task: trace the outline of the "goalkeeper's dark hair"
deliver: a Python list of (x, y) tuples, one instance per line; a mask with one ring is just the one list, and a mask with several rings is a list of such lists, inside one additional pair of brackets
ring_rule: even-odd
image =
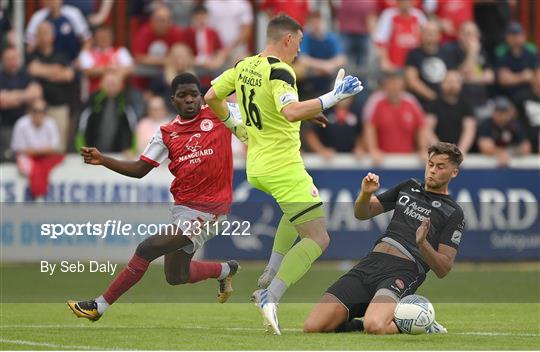
[(267, 27), (267, 40), (278, 41), (284, 35), (288, 33), (296, 34), (297, 30), (303, 31), (302, 27), (296, 20), (289, 16), (284, 14), (280, 14), (270, 20)]
[(200, 92), (201, 90), (201, 85), (199, 79), (194, 74), (187, 72), (178, 75), (172, 80), (171, 85), (172, 94), (174, 95), (177, 89), (178, 85), (185, 84), (195, 84), (199, 90)]
[(438, 142), (428, 147), (428, 156), (437, 155), (447, 155), (450, 161), (457, 166), (460, 166), (463, 160), (463, 155), (459, 148), (455, 144), (443, 142)]

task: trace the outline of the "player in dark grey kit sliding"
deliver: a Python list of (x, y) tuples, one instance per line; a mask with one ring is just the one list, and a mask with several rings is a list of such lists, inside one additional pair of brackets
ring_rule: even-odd
[[(385, 232), (376, 243), (371, 253), (330, 287), (315, 306), (304, 324), (304, 332), (328, 332), (365, 331), (372, 334), (385, 334), (400, 333), (393, 319), (393, 314), (398, 301), (403, 297), (414, 293), (424, 280), (428, 270), (432, 269), (439, 278), (444, 277), (452, 268), (464, 227), (464, 217), (461, 207), (448, 195), (448, 183), (458, 175), (458, 169), (463, 159), (461, 151), (453, 144), (438, 142), (429, 148), (424, 183), (411, 178), (378, 195), (373, 195), (380, 187), (378, 176), (370, 172), (362, 181), (362, 187), (355, 204), (355, 218), (365, 220), (394, 209), (393, 217)], [(446, 329), (436, 322), (425, 332), (432, 333), (446, 333)]]

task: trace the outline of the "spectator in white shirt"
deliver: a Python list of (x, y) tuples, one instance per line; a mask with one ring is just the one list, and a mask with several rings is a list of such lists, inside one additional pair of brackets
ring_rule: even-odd
[(249, 55), (249, 49), (248, 45), (252, 34), (253, 18), (253, 10), (249, 1), (245, 0), (231, 0), (227, 1), (217, 0), (207, 0), (204, 4), (209, 14), (209, 24), (214, 27), (218, 33), (224, 47), (229, 55), (228, 59), (229, 63), (227, 65), (236, 63), (240, 59)]
[(30, 192), (34, 198), (42, 198), (47, 192), (48, 180), (49, 174), (55, 166), (63, 160), (63, 155), (59, 153), (61, 152), (59, 131), (53, 118), (46, 116), (46, 105), (45, 101), (41, 99), (34, 100), (30, 107), (29, 114), (22, 116), (16, 123), (14, 129), (11, 143), (11, 147), (17, 156), (17, 165), (20, 172), (29, 178), (29, 184)]

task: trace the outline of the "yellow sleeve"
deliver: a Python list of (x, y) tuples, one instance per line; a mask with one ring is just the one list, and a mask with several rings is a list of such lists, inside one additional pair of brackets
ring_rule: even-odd
[(294, 72), (290, 69), (280, 65), (272, 67), (270, 75), (270, 82), (272, 94), (277, 111), (281, 112), (282, 109), (288, 104), (299, 101)]
[(236, 75), (235, 68), (230, 68), (220, 75), (211, 81), (212, 87), (215, 91), (216, 95), (219, 99), (224, 99), (235, 91), (235, 77)]

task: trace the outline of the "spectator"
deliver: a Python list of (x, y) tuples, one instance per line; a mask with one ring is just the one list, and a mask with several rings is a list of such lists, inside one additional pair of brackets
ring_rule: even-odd
[(33, 100), (41, 97), (42, 93), (41, 86), (32, 80), (25, 70), (22, 68), (20, 56), (16, 48), (10, 47), (5, 50), (2, 54), (2, 68), (0, 71), (0, 160), (11, 159), (8, 151), (12, 133), (13, 127), (17, 119), (25, 113), (27, 104)]
[[(185, 43), (185, 33), (178, 27), (172, 23), (171, 14), (170, 10), (165, 6), (159, 6), (153, 11), (149, 22), (141, 27), (135, 36), (137, 39), (133, 44), (133, 51), (137, 64), (144, 65), (150, 70), (145, 76), (157, 76), (159, 71), (155, 70), (161, 70), (165, 64), (169, 50), (175, 43)], [(151, 80), (140, 77), (134, 81), (137, 88), (146, 89)]]
[(170, 110), (174, 110), (174, 107), (169, 99), (173, 94), (170, 87), (170, 83), (175, 76), (181, 73), (194, 70), (194, 59), (191, 51), (186, 45), (180, 44), (176, 44), (171, 47), (163, 70), (158, 77), (152, 79), (149, 86), (149, 90), (153, 95), (157, 95), (167, 99)]
[(540, 125), (540, 70), (536, 70), (531, 84), (532, 88), (531, 92), (528, 92), (523, 95), (518, 97), (518, 113), (519, 120), (530, 142), (531, 140), (533, 152), (538, 153), (539, 151)]
[(447, 67), (447, 58), (439, 45), (440, 35), (438, 24), (433, 21), (428, 21), (422, 27), (421, 40), (420, 47), (413, 49), (407, 54), (405, 76), (408, 89), (417, 97), (424, 108), (428, 102), (434, 101), (437, 97), (440, 90), (440, 84), (446, 75)]
[(358, 115), (350, 108), (355, 97), (350, 97), (338, 103), (327, 116), (329, 123), (325, 128), (313, 125), (306, 129), (304, 135), (305, 140), (310, 149), (324, 158), (330, 160), (335, 156), (336, 152), (345, 153), (352, 153), (359, 158), (362, 154), (362, 140), (361, 138), (362, 124)]
[(459, 70), (462, 75), (464, 84), (464, 94), (474, 106), (476, 117), (480, 119), (488, 118), (491, 114), (491, 110), (488, 103), (488, 87), (494, 83), (495, 76), (487, 54), (481, 46), (480, 33), (477, 26), (472, 22), (464, 22), (459, 29), (458, 42), (449, 43), (444, 47), (450, 66)]
[(385, 153), (412, 153), (416, 150), (423, 159), (427, 150), (428, 131), (423, 111), (414, 96), (404, 91), (404, 83), (403, 74), (399, 71), (383, 72), (382, 85), (382, 90), (373, 94), (366, 103), (363, 115), (366, 146), (376, 166), (382, 162)]
[(398, 8), (388, 8), (382, 12), (373, 35), (374, 41), (378, 48), (381, 70), (391, 70), (403, 67), (409, 50), (419, 47), (421, 27), (427, 20), (421, 10), (414, 8), (411, 0), (402, 0), (397, 2)]
[(508, 166), (512, 155), (526, 155), (531, 153), (531, 143), (527, 140), (521, 127), (515, 119), (515, 110), (511, 102), (504, 96), (495, 97), (494, 104), (494, 111), (491, 119), (486, 120), (479, 126), (478, 137), (478, 146), (481, 153), (494, 156), (497, 158), (500, 166)]
[(0, 53), (3, 53), (4, 50), (9, 47), (15, 47), (17, 43), (16, 34), (15, 30), (13, 28), (10, 18), (9, 14), (10, 10), (10, 4), (5, 2), (0, 2)]
[(87, 104), (81, 115), (79, 126), (78, 147), (83, 145), (94, 146), (103, 152), (116, 153), (122, 152), (128, 153), (130, 149), (134, 147), (134, 136), (137, 123), (137, 118), (131, 106), (128, 102), (121, 77), (113, 72), (106, 72), (102, 79), (101, 89), (91, 96)]
[(286, 14), (294, 19), (303, 26), (304, 26), (307, 18), (310, 11), (310, 5), (309, 0), (262, 0), (259, 9), (267, 12), (270, 18), (274, 17), (280, 14)]
[[(207, 9), (202, 5), (194, 7), (192, 18), (192, 25), (186, 31), (187, 42), (190, 43), (192, 52), (195, 57), (194, 62), (194, 67), (197, 74), (200, 79), (204, 92), (210, 87), (210, 81), (217, 76), (217, 70), (223, 66), (227, 57), (227, 53), (223, 46), (219, 35), (209, 24), (209, 18)], [(168, 83), (177, 75), (176, 71)]]
[(54, 33), (54, 52), (63, 54), (69, 62), (73, 61), (78, 56), (82, 46), (87, 45), (92, 35), (88, 28), (86, 20), (80, 11), (75, 7), (63, 4), (63, 0), (44, 0), (44, 7), (33, 14), (28, 24), (26, 31), (26, 39), (28, 46), (28, 52), (32, 53), (36, 47), (37, 43), (36, 39), (39, 34), (38, 31), (42, 22), (47, 21), (53, 25)]
[(39, 81), (43, 89), (44, 98), (48, 105), (47, 112), (47, 116), (54, 118), (55, 122), (58, 127), (60, 135), (60, 150), (65, 151), (68, 137), (69, 121), (70, 112), (69, 105), (75, 74), (74, 68), (70, 67), (70, 61), (61, 53), (54, 50), (54, 30), (53, 25), (49, 22), (45, 21), (39, 24), (36, 39), (36, 49), (28, 58), (28, 73)]
[(462, 78), (458, 71), (453, 70), (448, 71), (441, 85), (441, 92), (438, 98), (433, 102), (429, 104), (426, 112), (428, 122), (436, 136), (434, 142), (439, 141), (456, 144), (464, 154), (468, 152), (473, 145), (476, 133), (476, 122), (472, 105), (466, 100), (462, 94)]
[[(109, 17), (114, 4), (114, 0), (65, 0), (64, 2), (65, 4), (77, 7), (86, 18), (89, 24), (92, 28), (96, 28), (103, 25)], [(97, 3), (100, 3), (98, 8)], [(97, 9), (96, 13), (94, 11)]]
[[(385, 10), (389, 8), (395, 8), (399, 6), (399, 4), (400, 0), (377, 0), (377, 13), (380, 14)], [(413, 7), (420, 9), (422, 4), (422, 0), (412, 0), (411, 2)]]
[(429, 0), (424, 3), (424, 8), (427, 13), (435, 17), (441, 31), (443, 43), (452, 42), (457, 39), (459, 29), (463, 23), (472, 21), (474, 16), (473, 3), (474, 0)]
[(113, 34), (111, 29), (107, 27), (101, 27), (95, 30), (92, 47), (87, 50), (83, 50), (79, 57), (79, 62), (81, 70), (86, 74), (89, 80), (89, 89), (90, 93), (94, 93), (99, 87), (102, 76), (107, 71), (115, 71), (123, 80), (133, 72), (134, 66), (134, 62), (132, 57), (128, 50), (124, 47), (113, 47)]
[(207, 0), (204, 4), (208, 11), (209, 15), (209, 22), (216, 30), (226, 50), (228, 59), (226, 65), (229, 66), (234, 64), (240, 59), (249, 55), (249, 41), (252, 35), (253, 15), (251, 4), (246, 0), (230, 0), (226, 1), (218, 0)]
[(486, 51), (490, 62), (495, 62), (495, 50), (498, 45), (504, 41), (504, 32), (511, 18), (511, 9), (509, 4), (511, 0), (475, 0), (474, 7), (474, 21), (478, 26), (481, 32), (482, 46)]
[(376, 23), (376, 16), (377, 0), (364, 0), (362, 1), (341, 1), (337, 11), (337, 16), (341, 40), (345, 49), (346, 55), (357, 68), (364, 66), (367, 62), (369, 54), (370, 39), (370, 35), (373, 31)]
[(153, 97), (149, 99), (148, 106), (148, 116), (140, 120), (136, 128), (137, 144), (137, 151), (139, 154), (143, 152), (155, 132), (160, 126), (169, 122), (170, 120), (170, 113), (166, 107), (164, 99), (160, 97)]
[(536, 49), (532, 44), (526, 43), (526, 37), (521, 25), (516, 22), (511, 22), (506, 30), (506, 43), (497, 49), (497, 68), (498, 82), (504, 93), (507, 96), (514, 102), (519, 95), (531, 93), (531, 81), (534, 74), (534, 70), (540, 69), (539, 59), (537, 55)]
[(346, 58), (338, 38), (333, 32), (327, 31), (325, 24), (319, 12), (312, 12), (309, 17), (306, 26), (303, 39), (300, 46), (300, 53), (294, 68), (298, 73), (301, 92), (304, 97), (315, 97), (328, 90), (334, 81), (336, 72), (346, 63)]
[(17, 165), (20, 172), (29, 178), (29, 187), (31, 195), (35, 199), (40, 199), (47, 194), (48, 179), (49, 174), (55, 166), (59, 164), (63, 159), (63, 155), (60, 154), (60, 141), (58, 129), (53, 119), (46, 116), (46, 102), (42, 99), (37, 99), (32, 102), (29, 114), (23, 116), (17, 121), (15, 125), (11, 142), (11, 148), (17, 153)]

